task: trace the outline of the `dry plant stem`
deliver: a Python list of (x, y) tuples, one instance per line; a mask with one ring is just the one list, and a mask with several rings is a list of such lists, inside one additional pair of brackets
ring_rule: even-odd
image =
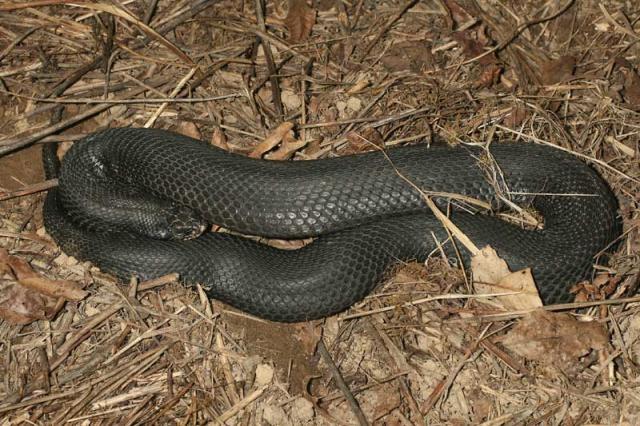
[[(197, 67), (194, 67), (185, 75), (171, 92), (169, 95), (169, 98), (175, 98), (182, 89), (193, 76), (197, 70)], [(169, 104), (168, 102), (164, 102), (158, 107), (154, 113), (147, 121), (142, 127), (148, 128), (153, 126), (158, 117), (159, 117)]]
[(19, 44), (32, 34), (36, 32), (39, 28), (30, 28), (21, 35), (19, 36), (13, 41), (4, 49), (0, 53), (0, 61), (6, 57), (13, 49), (13, 48)]
[(232, 371), (232, 367), (230, 362), (228, 358), (225, 354), (226, 352), (221, 333), (216, 333), (215, 337), (216, 343), (216, 349), (220, 352), (221, 356), (221, 362), (223, 369), (224, 376), (226, 381), (229, 385), (227, 388), (228, 390), (227, 394), (230, 400), (234, 404), (238, 404), (241, 399), (235, 387), (235, 380)]
[[(402, 377), (406, 376), (410, 372), (406, 371), (402, 371), (380, 380), (376, 380), (375, 382), (364, 385), (352, 390), (352, 394), (358, 394), (362, 392), (379, 386), (383, 384), (388, 383)], [(319, 402), (327, 403), (336, 400), (345, 398), (344, 393), (337, 391), (333, 393), (323, 397), (319, 397)]]
[[(106, 380), (110, 380), (114, 376), (120, 377), (123, 374), (139, 367), (140, 363), (150, 357), (158, 356), (164, 352), (171, 344), (168, 344), (148, 351), (136, 357), (131, 360), (120, 365), (114, 369), (102, 375), (86, 384), (68, 391), (43, 396), (35, 397), (19, 403), (14, 404), (10, 404), (0, 408), (0, 414), (12, 411), (16, 409), (64, 398), (71, 396), (91, 388)], [(15, 399), (16, 394), (5, 398), (9, 400)], [(25, 394), (29, 395), (30, 391)], [(21, 395), (20, 398), (26, 397)]]
[(572, 310), (605, 305), (616, 305), (640, 302), (640, 296), (634, 296), (625, 298), (604, 300), (588, 302), (579, 302), (544, 306), (534, 309), (528, 309), (494, 314), (480, 315), (473, 317), (448, 320), (450, 322), (487, 321), (485, 322), (503, 321), (518, 318), (528, 314), (538, 309), (553, 312)]
[(3, 201), (22, 196), (29, 195), (47, 190), (54, 187), (58, 184), (58, 179), (51, 179), (45, 181), (23, 187), (21, 189), (9, 192), (0, 192), (0, 201)]
[[(404, 356), (388, 335), (381, 327), (381, 321), (373, 319), (369, 319), (368, 323), (373, 331), (375, 337), (387, 351), (390, 359), (396, 366), (396, 370), (410, 371), (412, 368), (406, 360)], [(408, 404), (412, 414), (415, 423), (419, 426), (424, 426), (426, 425), (420, 409), (414, 397), (406, 383), (405, 377), (401, 377), (398, 382), (402, 393)]]
[[(0, 140), (0, 156), (30, 145), (44, 138), (80, 122), (92, 116), (96, 115), (113, 107), (117, 103), (110, 103), (98, 105), (90, 109), (69, 118), (36, 131), (26, 136), (20, 135), (13, 137)], [(123, 98), (127, 99), (141, 94), (148, 90), (146, 87), (129, 89)], [(154, 82), (158, 87), (170, 80), (166, 77), (162, 77)]]
[(124, 419), (123, 426), (131, 426), (138, 423), (139, 419), (147, 413), (144, 410), (152, 399), (153, 399), (155, 395), (148, 395), (142, 402), (135, 407), (133, 411)]
[(369, 424), (357, 401), (344, 381), (343, 377), (324, 344), (322, 337), (318, 342), (317, 349), (320, 355), (327, 365), (338, 387), (342, 392), (351, 410), (356, 417), (357, 421), (361, 426), (365, 426)]
[(169, 41), (156, 31), (142, 22), (122, 8), (110, 4), (92, 3), (78, 3), (78, 6), (84, 8), (101, 12), (105, 12), (121, 18), (131, 23), (137, 27), (148, 36), (164, 46), (185, 63), (188, 67), (196, 67), (196, 65), (190, 57), (174, 44)]
[[(364, 138), (358, 135), (361, 139), (382, 152), (385, 157), (394, 169), (397, 175), (417, 191), (418, 191), (429, 208), (447, 231), (448, 233), (452, 234), (462, 243), (472, 256), (477, 254), (479, 252), (479, 248), (443, 213), (440, 210), (433, 201), (430, 195), (426, 193), (397, 169), (385, 150), (381, 149), (371, 142)], [(461, 260), (458, 252), (458, 260)]]
[(99, 105), (89, 109), (74, 116), (61, 121), (58, 123), (36, 131), (26, 136), (18, 136), (1, 140), (0, 141), (0, 156), (4, 155), (28, 146), (41, 139), (54, 133), (58, 132), (79, 122), (105, 111), (113, 106), (113, 104), (108, 104), (106, 105)]
[(25, 1), (20, 3), (14, 4), (6, 4), (0, 5), (0, 11), (12, 11), (29, 8), (43, 6), (55, 5), (59, 5), (73, 3), (77, 2), (77, 0), (34, 0), (32, 1)]
[(495, 356), (506, 364), (510, 368), (519, 374), (525, 375), (529, 375), (530, 371), (521, 363), (506, 352), (501, 349), (489, 339), (483, 339), (480, 344), (484, 349), (490, 352)]
[(88, 320), (86, 324), (60, 347), (56, 352), (57, 356), (50, 361), (51, 371), (55, 370), (70, 354), (72, 350), (78, 346), (79, 344), (90, 336), (92, 330), (117, 312), (124, 307), (120, 304), (117, 304), (97, 314), (89, 320)]
[(617, 169), (611, 166), (605, 162), (587, 155), (576, 152), (551, 143), (545, 140), (529, 135), (523, 133), (498, 124), (495, 124), (496, 127), (508, 132), (513, 133), (523, 138), (537, 142), (574, 155), (577, 157), (593, 162), (633, 182), (640, 183), (640, 179), (632, 177)]
[[(272, 92), (272, 100), (276, 109), (277, 114), (280, 119), (284, 116), (284, 108), (282, 103), (280, 87), (276, 68), (270, 43), (268, 39), (260, 37), (260, 41), (263, 47), (266, 62), (268, 70), (268, 76), (270, 81)], [(264, 4), (263, 0), (255, 0), (256, 17), (259, 29), (265, 33), (267, 32), (265, 23), (264, 10)]]
[(627, 28), (616, 21), (609, 13), (606, 8), (604, 4), (600, 3), (599, 6), (603, 14), (610, 23), (619, 31), (632, 38), (635, 42), (640, 41), (640, 36), (631, 29)]
[(143, 421), (146, 424), (157, 424), (169, 410), (179, 402), (185, 394), (191, 390), (195, 383), (190, 383), (183, 389), (178, 393), (163, 404), (157, 412), (157, 413), (150, 418)]
[(168, 274), (154, 279), (142, 282), (138, 286), (138, 292), (149, 290), (156, 287), (161, 286), (178, 281), (179, 277), (178, 273), (171, 273), (173, 274)]
[(144, 17), (143, 22), (147, 25), (149, 25), (157, 9), (157, 6), (158, 0), (152, 0), (148, 7)]
[(389, 20), (382, 28), (378, 33), (374, 39), (370, 41), (368, 45), (364, 48), (360, 55), (361, 60), (364, 60), (374, 46), (378, 44), (379, 41), (388, 30), (411, 8), (419, 1), (417, 0), (409, 0), (402, 8), (398, 13), (391, 18)]
[[(574, 3), (574, 0), (569, 0), (555, 13), (551, 14), (551, 15), (525, 22), (517, 27), (510, 36), (501, 41), (498, 45), (493, 48), (488, 50), (477, 56), (467, 60), (461, 64), (464, 65), (477, 61), (482, 58), (504, 49), (527, 29), (532, 26), (552, 20), (558, 17), (568, 10)], [(493, 29), (501, 27), (496, 22), (492, 22), (492, 20), (483, 10), (478, 4), (476, 0), (471, 0), (474, 9), (485, 21), (489, 21)], [(456, 67), (460, 65), (455, 65)]]
[(471, 357), (476, 353), (481, 342), (485, 337), (486, 332), (491, 325), (488, 325), (471, 345), (466, 349), (463, 357), (454, 367), (449, 373), (447, 377), (438, 383), (427, 400), (423, 405), (422, 411), (424, 416), (430, 411), (431, 411), (437, 402), (449, 389), (457, 376)]
[[(115, 104), (119, 105), (140, 104), (154, 104), (163, 103), (171, 104), (184, 103), (188, 104), (209, 102), (237, 98), (245, 95), (240, 94), (232, 94), (217, 96), (194, 98), (173, 98), (169, 97), (157, 98), (153, 98), (113, 99), (73, 98), (74, 99), (62, 98), (56, 98), (50, 99), (39, 97), (28, 96), (13, 92), (8, 92), (4, 90), (0, 89), (0, 93), (21, 98), (43, 103), (62, 104), (79, 104), (83, 105), (96, 104)], [(188, 86), (192, 87), (193, 83)]]
[(264, 385), (250, 394), (233, 406), (227, 411), (214, 420), (219, 423), (223, 423), (232, 418), (236, 416), (240, 411), (246, 407), (252, 402), (261, 396), (268, 387), (270, 385)]
[[(84, 112), (26, 136), (19, 136), (0, 140), (0, 156), (4, 155), (30, 145), (35, 142), (47, 136), (51, 135), (86, 119), (109, 109), (113, 104), (101, 104)], [(160, 35), (167, 33), (185, 21), (191, 18), (200, 12), (216, 3), (216, 0), (201, 0), (193, 4), (181, 15), (161, 26), (156, 30), (152, 30), (155, 34)], [(53, 96), (58, 96), (74, 83), (68, 84), (78, 76), (80, 77), (104, 62), (104, 55), (87, 64), (81, 68), (64, 83), (55, 89), (51, 94)], [(64, 1), (54, 1), (50, 2), (46, 1), (30, 3), (28, 7), (45, 6), (51, 4), (67, 3)], [(129, 97), (137, 96), (145, 91), (137, 89), (130, 92)], [(13, 10), (19, 6), (7, 6), (8, 10)], [(136, 47), (144, 46), (145, 42), (136, 44)]]

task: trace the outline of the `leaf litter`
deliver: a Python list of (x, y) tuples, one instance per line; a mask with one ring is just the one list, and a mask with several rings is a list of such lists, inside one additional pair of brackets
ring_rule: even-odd
[[(0, 322), (0, 424), (29, 423), (168, 424), (636, 424), (640, 410), (637, 394), (640, 330), (638, 299), (623, 292), (640, 287), (640, 263), (638, 66), (639, 9), (624, 1), (551, 3), (532, 0), (498, 5), (488, 1), (276, 1), (261, 2), (207, 1), (100, 3), (82, 6), (55, 0), (47, 2), (16, 2), (0, 5), (0, 153), (24, 149), (0, 159), (0, 238), (4, 251), (0, 266), (4, 320)], [(178, 284), (174, 275), (148, 282), (119, 284), (87, 263), (79, 263), (59, 253), (42, 229), (39, 147), (30, 143), (71, 142), (105, 126), (142, 126), (147, 123), (201, 138), (230, 151), (262, 158), (304, 160), (412, 143), (502, 140), (546, 141), (591, 159), (618, 197), (625, 232), (611, 256), (588, 282), (576, 283), (577, 303), (540, 309), (529, 278), (483, 261), (488, 279), (474, 266), (472, 278), (451, 265), (439, 250), (424, 265), (402, 264), (377, 291), (345, 313), (312, 324), (281, 325), (255, 319)], [(491, 296), (504, 291), (505, 276), (518, 283), (515, 296)], [(477, 281), (498, 284), (477, 295), (470, 294)], [(291, 249), (305, 244), (271, 242)], [(58, 106), (65, 107), (57, 123), (53, 118)]]

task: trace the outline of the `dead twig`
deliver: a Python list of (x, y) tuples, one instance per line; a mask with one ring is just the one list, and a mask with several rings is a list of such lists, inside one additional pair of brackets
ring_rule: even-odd
[(351, 410), (356, 417), (357, 421), (361, 426), (365, 426), (369, 424), (357, 401), (344, 381), (343, 377), (324, 344), (322, 337), (318, 343), (317, 350), (331, 372), (333, 379), (335, 380), (338, 387), (342, 392)]

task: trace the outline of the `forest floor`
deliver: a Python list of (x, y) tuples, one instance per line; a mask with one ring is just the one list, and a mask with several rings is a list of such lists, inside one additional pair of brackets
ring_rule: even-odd
[[(289, 0), (261, 1), (212, 0), (83, 2), (22, 0), (0, 4), (0, 318), (0, 424), (220, 424), (321, 425), (385, 424), (394, 425), (639, 424), (640, 414), (640, 298), (634, 294), (640, 282), (640, 8), (631, 1), (381, 0)], [(473, 295), (468, 275), (435, 256), (425, 263), (404, 264), (378, 290), (346, 312), (318, 321), (288, 325), (259, 320), (206, 297), (200, 288), (185, 288), (171, 276), (159, 281), (123, 284), (87, 263), (65, 256), (43, 229), (41, 209), (46, 190), (57, 184), (43, 177), (40, 152), (42, 144), (60, 142), (63, 149), (90, 132), (116, 126), (157, 127), (188, 134), (233, 152), (276, 160), (309, 160), (407, 144), (517, 141), (545, 144), (574, 153), (597, 170), (617, 196), (624, 230), (615, 251), (598, 266), (591, 282), (575, 283), (576, 303), (537, 310), (527, 301)], [(50, 288), (65, 288), (63, 297)]]

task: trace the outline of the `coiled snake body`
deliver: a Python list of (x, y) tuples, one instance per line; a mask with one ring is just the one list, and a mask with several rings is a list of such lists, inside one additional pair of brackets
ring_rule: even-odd
[[(477, 246), (492, 245), (514, 270), (530, 266), (545, 304), (570, 300), (569, 287), (590, 275), (595, 256), (619, 235), (615, 198), (593, 169), (565, 152), (533, 144), (493, 143), (489, 151), (495, 163), (483, 168), (484, 150), (475, 147), (415, 146), (321, 160), (284, 162), (256, 160), (225, 152), (185, 136), (159, 130), (124, 128), (95, 133), (76, 143), (64, 157), (58, 188), (50, 191), (44, 205), (45, 228), (66, 253), (91, 262), (123, 279), (136, 275), (143, 280), (177, 271), (185, 284), (201, 283), (210, 296), (261, 317), (279, 321), (302, 321), (340, 312), (367, 295), (397, 260), (424, 259), (440, 244), (448, 253), (452, 246), (440, 223), (425, 208), (422, 196), (407, 180), (429, 193), (456, 193), (499, 204), (488, 172), (498, 170), (496, 181), (510, 191), (512, 201), (530, 203), (544, 216), (544, 230), (525, 230), (491, 216), (451, 208), (450, 218)], [(282, 238), (320, 237), (300, 250), (281, 250), (229, 233), (207, 233), (197, 238), (183, 240), (179, 237), (195, 236), (208, 222), (245, 234)], [(446, 199), (437, 199), (441, 207), (447, 207)]]

